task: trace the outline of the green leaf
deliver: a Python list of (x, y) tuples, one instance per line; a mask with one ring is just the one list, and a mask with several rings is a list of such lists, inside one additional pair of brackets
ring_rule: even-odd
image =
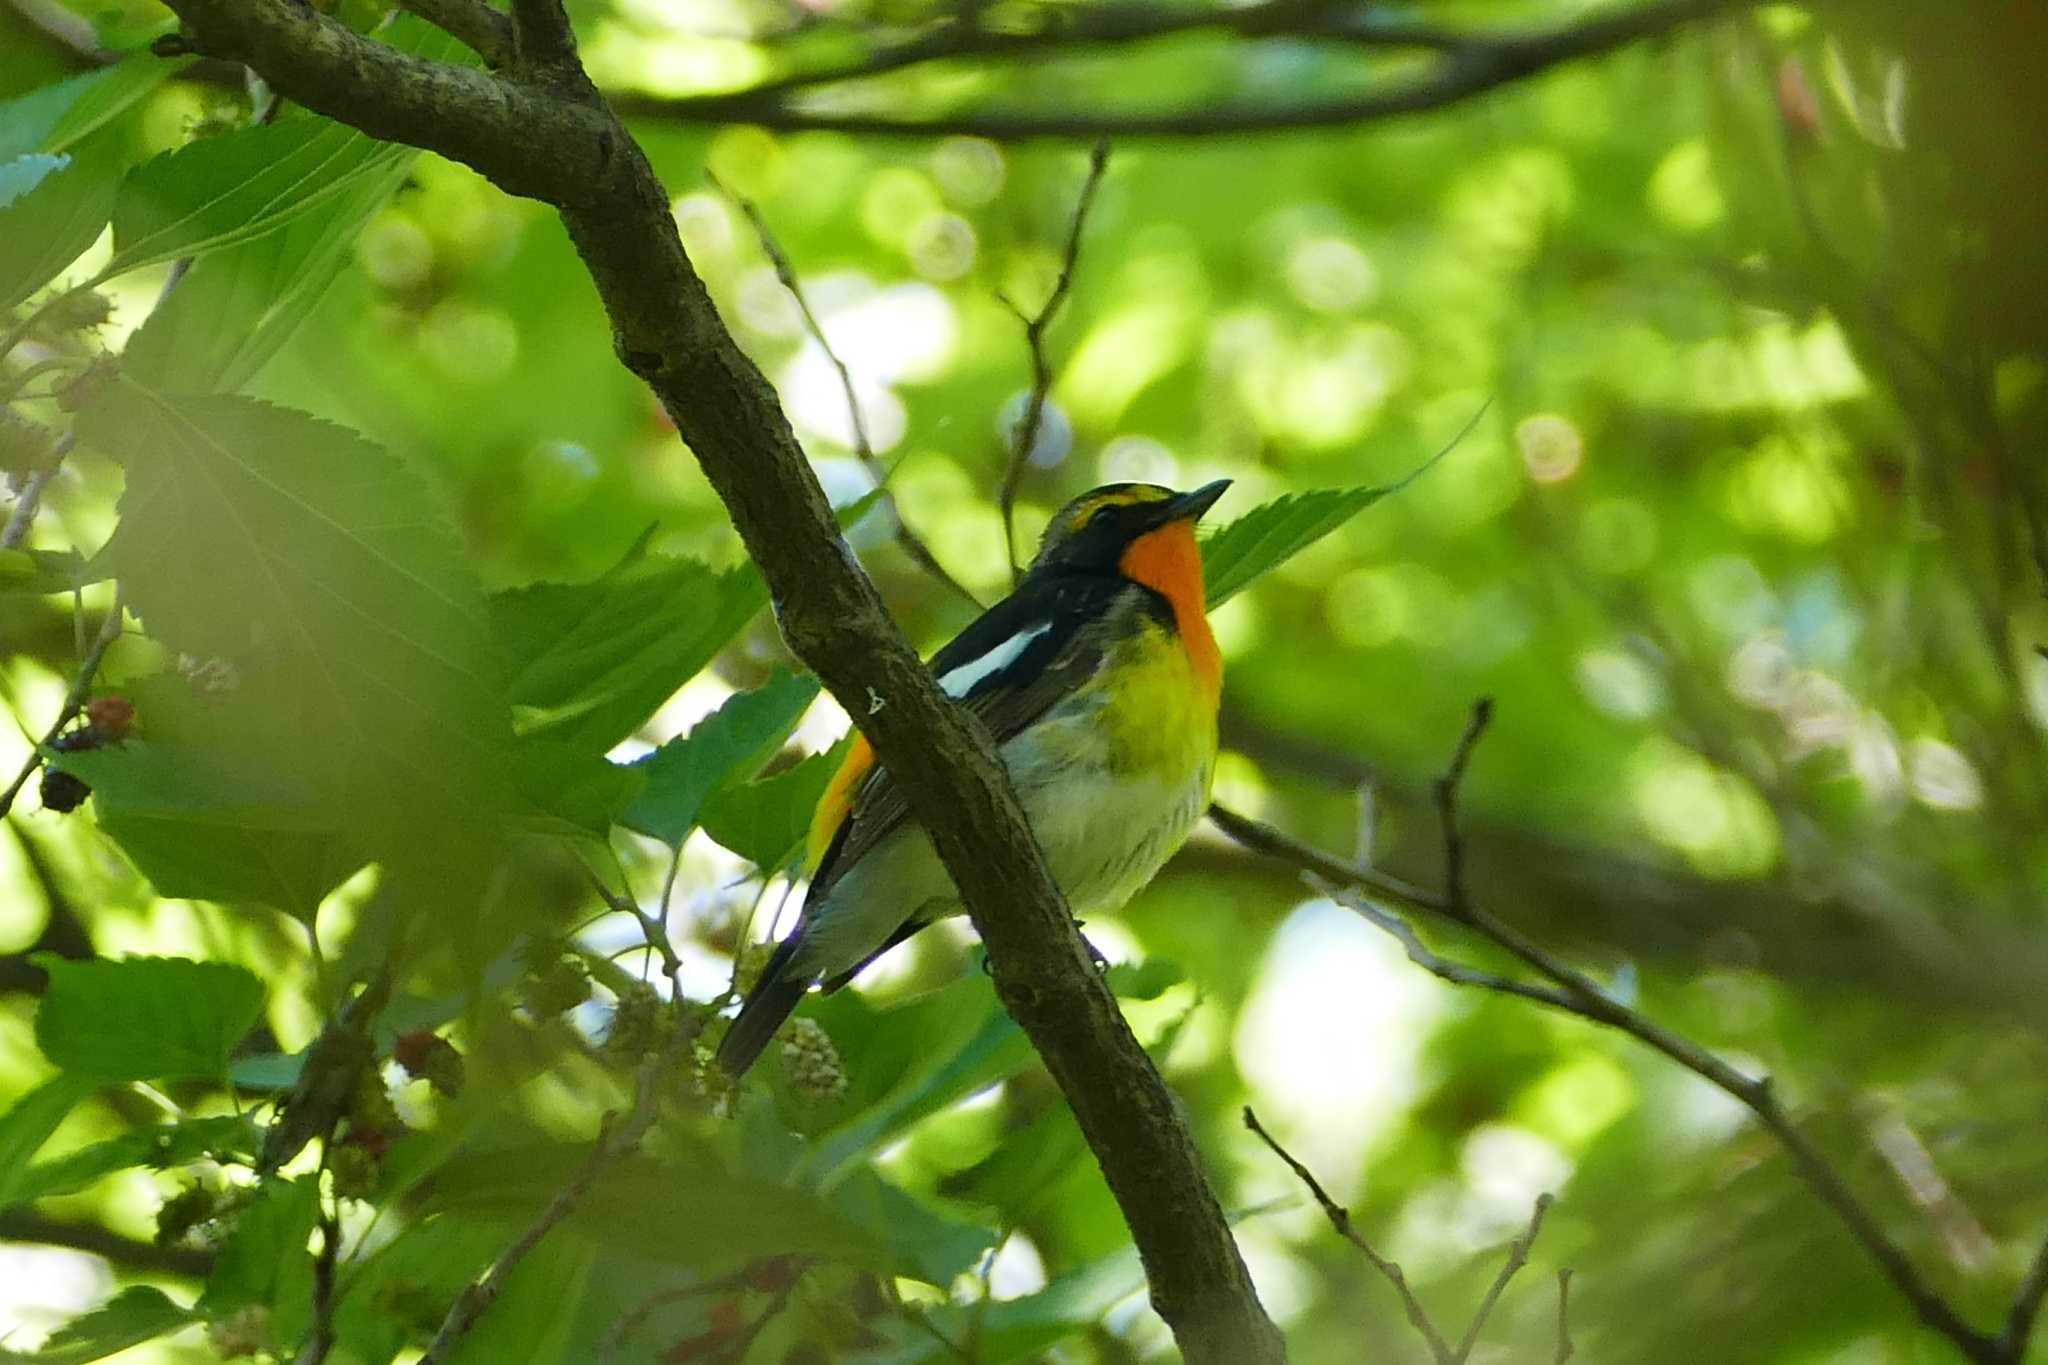
[(353, 190), (362, 177), (375, 176), (412, 157), (411, 151), (379, 142), (354, 129), (318, 117), (304, 116), (202, 139), (147, 161), (124, 180), (112, 212), (116, 249), (101, 278), (180, 256), (200, 256), (273, 231), (295, 218)]
[(180, 67), (180, 62), (137, 54), (107, 68), (36, 89), (0, 105), (0, 161), (35, 151), (60, 153), (95, 132), (146, 96)]
[(699, 823), (716, 842), (767, 871), (777, 871), (788, 865), (802, 850), (814, 811), (829, 781), (844, 759), (838, 745), (832, 750), (806, 757), (778, 774), (763, 780), (726, 785), (707, 796), (699, 810)]
[(647, 775), (638, 768), (618, 765), (576, 746), (544, 738), (530, 736), (514, 743), (516, 779), (526, 801), (538, 815), (537, 822), (545, 831), (553, 821), (563, 826), (554, 832), (574, 831), (603, 835), (629, 810), (647, 784)]
[(850, 1083), (848, 1102), (856, 1111), (846, 1122), (815, 1139), (805, 1156), (802, 1169), (827, 1186), (845, 1177), (875, 1151), (904, 1134), (913, 1124), (981, 1089), (1017, 1073), (1032, 1060), (1029, 1042), (999, 1003), (987, 978), (976, 975), (906, 1002), (878, 1009), (855, 992), (844, 992), (816, 1001), (809, 1010), (835, 1042)]
[(169, 958), (135, 958), (78, 962), (43, 953), (33, 959), (49, 973), (49, 984), (36, 1016), (36, 1042), (48, 1058), (73, 1076), (107, 1082), (223, 1076), (230, 1047), (246, 1034), (262, 1011), (263, 983), (247, 969), (225, 963)]
[(48, 282), (93, 244), (113, 211), (123, 159), (118, 130), (109, 129), (75, 149), (67, 164), (40, 177), (34, 186), (0, 209), (0, 309), (11, 309)]
[(90, 1311), (53, 1332), (36, 1352), (21, 1352), (0, 1348), (0, 1365), (84, 1365), (159, 1337), (195, 1321), (195, 1316), (155, 1288), (138, 1286), (125, 1289), (99, 1308)]
[(96, 822), (163, 896), (265, 905), (306, 921), (323, 899), (363, 863), (306, 788), (251, 766), (236, 767), (209, 748), (132, 740), (103, 749), (47, 754), (51, 765), (78, 776), (93, 789)]
[(247, 1162), (255, 1156), (256, 1128), (248, 1118), (234, 1116), (213, 1116), (148, 1127), (87, 1146), (48, 1161), (37, 1163), (20, 1175), (11, 1194), (5, 1193), (5, 1177), (0, 1175), (0, 1206), (83, 1190), (108, 1175), (131, 1168), (166, 1169), (210, 1157)]
[(76, 1076), (60, 1075), (20, 1097), (4, 1115), (0, 1115), (0, 1209), (37, 1196), (26, 1192), (30, 1187), (30, 1160), (48, 1140), (74, 1107), (94, 1089), (93, 1083)]
[[(1038, 1292), (989, 1305), (948, 1305), (930, 1311), (933, 1324), (950, 1340), (961, 1341), (979, 1325), (976, 1358), (988, 1365), (1039, 1359), (1050, 1346), (1100, 1320), (1112, 1307), (1145, 1287), (1144, 1271), (1134, 1247), (1125, 1247), (1051, 1282)], [(906, 1365), (944, 1358), (945, 1348), (929, 1336), (910, 1336), (901, 1351), (862, 1359), (866, 1362)]]
[(1207, 607), (1213, 610), (1254, 581), (1344, 524), (1363, 509), (1419, 479), (1461, 443), (1483, 417), (1489, 405), (1484, 403), (1447, 445), (1394, 483), (1378, 486), (1317, 490), (1287, 495), (1259, 507), (1201, 540)]
[(540, 584), (496, 595), (491, 604), (498, 637), (514, 661), (511, 687), (515, 729), (523, 736), (542, 736), (595, 753), (604, 753), (637, 730), (668, 697), (706, 665), (767, 602), (765, 585), (749, 565), (721, 573), (695, 561), (635, 553), (594, 581), (578, 584)]
[(451, 1365), (493, 1365), (514, 1360), (534, 1365), (556, 1365), (567, 1358), (578, 1317), (564, 1308), (583, 1302), (600, 1247), (593, 1241), (564, 1238), (543, 1242), (508, 1275), (498, 1300), (447, 1356)]
[[(630, 1156), (608, 1167), (561, 1230), (605, 1247), (705, 1273), (722, 1273), (756, 1258), (787, 1253), (810, 1254), (875, 1269), (896, 1269), (896, 1259), (876, 1230), (863, 1227), (822, 1197), (777, 1183), (734, 1174), (708, 1152), (684, 1148), (661, 1157)], [(537, 1141), (471, 1148), (434, 1173), (421, 1212), (523, 1228), (588, 1160), (587, 1145)]]
[[(81, 415), (84, 438), (120, 459), (128, 474), (120, 521), (105, 553), (151, 637), (171, 648), (226, 663), (235, 682), (200, 700), (181, 702), (191, 726), (308, 792), (318, 811), (370, 858), (433, 862), (444, 885), (464, 879), (459, 863), (479, 857), (512, 801), (510, 743), (501, 666), (479, 586), (430, 489), (407, 466), (353, 432), (300, 413), (239, 397), (163, 397), (122, 382)], [(151, 735), (158, 734), (151, 708), (138, 701), (138, 715)]]
[(289, 338), (310, 313), (346, 263), (349, 250), (364, 223), (407, 176), (414, 158), (401, 155), (381, 159), (334, 197), (272, 232), (217, 252), (197, 262), (133, 335), (123, 354), (127, 373), (148, 387), (167, 392), (233, 391), (245, 385)]
[(1208, 606), (1212, 611), (1255, 580), (1344, 524), (1353, 516), (1391, 491), (1391, 487), (1361, 487), (1338, 490), (1320, 490), (1288, 495), (1254, 509), (1201, 541)]
[(314, 1270), (309, 1242), (319, 1216), (319, 1177), (311, 1174), (290, 1180), (272, 1178), (261, 1183), (254, 1198), (236, 1215), (233, 1234), (219, 1256), (196, 1308), (209, 1317), (220, 1317), (246, 1306), (261, 1305), (271, 1309), (271, 1330), (277, 1340), (294, 1341), (307, 1326)]
[(871, 1229), (894, 1250), (900, 1271), (931, 1284), (949, 1288), (957, 1276), (969, 1270), (996, 1241), (994, 1229), (949, 1215), (883, 1179), (864, 1164), (850, 1171), (830, 1192), (831, 1203), (859, 1225)]
[(733, 696), (684, 736), (675, 738), (632, 765), (646, 772), (646, 787), (624, 816), (625, 825), (671, 846), (679, 845), (696, 825), (700, 808), (707, 797), (736, 778), (745, 778), (781, 745), (818, 692), (818, 682), (810, 676), (779, 673), (761, 686)]

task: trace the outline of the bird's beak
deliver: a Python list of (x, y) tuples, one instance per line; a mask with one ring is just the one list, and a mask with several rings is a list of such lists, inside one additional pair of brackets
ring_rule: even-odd
[(1165, 521), (1197, 521), (1217, 501), (1230, 486), (1232, 481), (1226, 478), (1217, 480), (1201, 487), (1179, 495), (1166, 503), (1167, 515)]

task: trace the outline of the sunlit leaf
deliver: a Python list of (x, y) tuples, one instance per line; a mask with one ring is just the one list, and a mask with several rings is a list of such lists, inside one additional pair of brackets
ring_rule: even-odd
[(0, 209), (5, 207), (33, 189), (51, 174), (69, 164), (69, 158), (46, 154), (36, 153), (23, 155), (0, 165)]
[(91, 135), (142, 99), (178, 69), (180, 62), (135, 53), (114, 65), (39, 88), (0, 104), (0, 161), (33, 151), (60, 153)]
[(145, 385), (166, 392), (231, 391), (248, 382), (308, 316), (347, 261), (349, 250), (365, 221), (403, 180), (413, 160), (408, 156), (383, 157), (334, 196), (283, 225), (279, 230), (219, 251), (196, 262), (132, 337), (123, 354), (127, 372)]
[(159, 156), (137, 168), (122, 184), (112, 213), (116, 252), (103, 273), (107, 276), (181, 256), (198, 256), (262, 235), (354, 189), (359, 178), (377, 176), (411, 157), (411, 151), (381, 143), (354, 129), (316, 117), (303, 116), (205, 138)]
[(68, 1322), (51, 1334), (37, 1351), (25, 1352), (0, 1348), (0, 1365), (84, 1365), (169, 1333), (195, 1320), (194, 1315), (154, 1287), (136, 1286), (125, 1289), (102, 1306)]
[(672, 740), (633, 766), (645, 772), (647, 785), (623, 819), (629, 827), (674, 846), (680, 843), (696, 825), (700, 806), (713, 792), (735, 778), (744, 778), (782, 743), (819, 690), (815, 678), (781, 673), (759, 687), (733, 696), (685, 735)]
[(248, 970), (227, 963), (148, 957), (79, 962), (41, 953), (36, 959), (49, 974), (49, 984), (36, 1016), (35, 1039), (46, 1056), (72, 1076), (110, 1082), (220, 1076), (226, 1071), (228, 1051), (255, 1023), (264, 1000), (264, 983)]
[(1383, 487), (1364, 487), (1340, 490), (1320, 490), (1286, 495), (1251, 511), (1201, 541), (1208, 606), (1213, 610), (1259, 577), (1323, 538), (1391, 490)]

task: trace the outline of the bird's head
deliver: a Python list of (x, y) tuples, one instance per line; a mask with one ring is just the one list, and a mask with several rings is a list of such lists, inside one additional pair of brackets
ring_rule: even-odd
[(1194, 552), (1193, 525), (1231, 484), (1224, 478), (1185, 493), (1149, 483), (1120, 483), (1105, 485), (1078, 496), (1056, 512), (1048, 524), (1031, 567), (1033, 573), (1084, 572), (1119, 573), (1143, 580), (1132, 568), (1172, 550), (1176, 559)]

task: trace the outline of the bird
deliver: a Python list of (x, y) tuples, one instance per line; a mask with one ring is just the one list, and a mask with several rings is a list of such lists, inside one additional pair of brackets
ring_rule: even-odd
[[(1216, 758), (1222, 659), (1207, 618), (1196, 523), (1230, 486), (1226, 478), (1184, 492), (1150, 483), (1112, 483), (1084, 492), (1055, 513), (1015, 590), (974, 620), (927, 662), (942, 689), (986, 724), (1055, 880), (1077, 918), (1118, 910), (1148, 882), (1185, 840), (1207, 807)], [(773, 952), (718, 1046), (716, 1062), (728, 1076), (741, 1078), (813, 986), (836, 992), (879, 957), (927, 925), (963, 910), (958, 892), (903, 793), (858, 732), (815, 809), (806, 850), (810, 878), (799, 919)]]

